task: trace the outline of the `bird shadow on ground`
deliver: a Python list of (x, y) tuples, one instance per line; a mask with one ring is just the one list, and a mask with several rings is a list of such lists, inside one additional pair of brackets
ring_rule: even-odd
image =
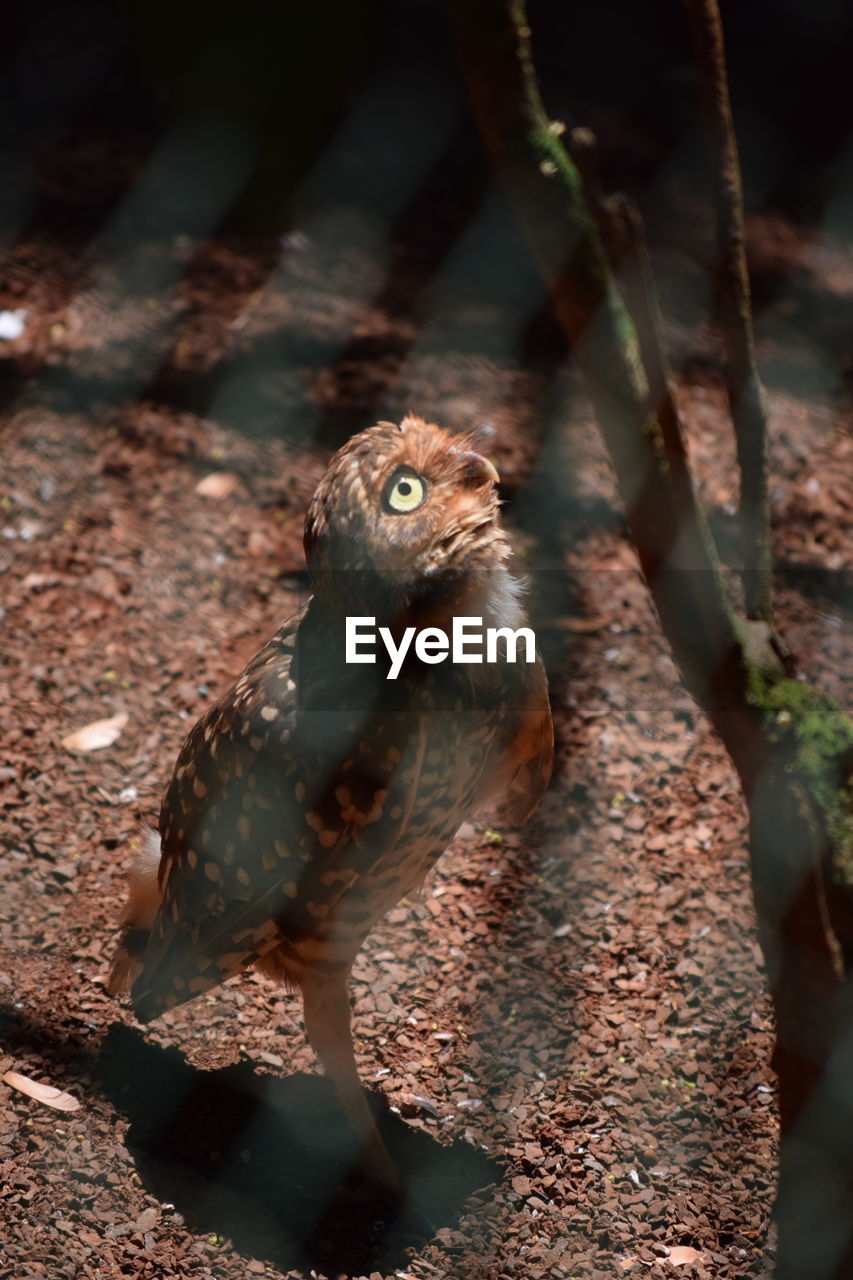
[(147, 1042), (139, 1031), (114, 1025), (102, 1043), (95, 1071), (105, 1096), (131, 1121), (125, 1140), (145, 1187), (162, 1202), (172, 1203), (192, 1231), (229, 1237), (240, 1252), (270, 1262), (284, 1272), (297, 1269), (356, 1275), (398, 1267), (407, 1261), (407, 1250), (423, 1244), (435, 1230), (454, 1224), (471, 1193), (503, 1178), (500, 1165), (462, 1140), (447, 1148), (394, 1116), (377, 1096), (370, 1095), (382, 1135), (407, 1189), (403, 1201), (378, 1200), (351, 1172), (357, 1154), (330, 1084), (324, 1078), (298, 1074), (283, 1078), (257, 1074), (249, 1062), (206, 1073), (190, 1066), (177, 1049), (165, 1049)]

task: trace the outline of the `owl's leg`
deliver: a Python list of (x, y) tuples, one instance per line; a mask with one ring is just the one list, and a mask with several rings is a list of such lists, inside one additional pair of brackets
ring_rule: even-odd
[(370, 1181), (395, 1192), (400, 1191), (400, 1179), (378, 1129), (358, 1076), (351, 1032), (351, 1017), (347, 983), (348, 972), (333, 976), (310, 973), (300, 977), (307, 1037), (325, 1072), (332, 1081), (340, 1101), (361, 1145), (360, 1168)]

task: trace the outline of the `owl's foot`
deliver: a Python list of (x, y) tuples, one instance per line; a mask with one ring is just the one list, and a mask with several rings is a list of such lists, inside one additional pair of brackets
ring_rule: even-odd
[(435, 1234), (436, 1226), (412, 1197), (399, 1172), (393, 1164), (389, 1168), (380, 1168), (360, 1162), (353, 1166), (348, 1177), (338, 1190), (334, 1198), (334, 1203), (340, 1211), (373, 1223), (385, 1241), (394, 1240), (401, 1249), (428, 1240)]
[(373, 1127), (354, 1167), (355, 1175), (362, 1179), (366, 1187), (385, 1194), (400, 1197), (405, 1194), (405, 1188), (402, 1178), (389, 1153), (373, 1121)]

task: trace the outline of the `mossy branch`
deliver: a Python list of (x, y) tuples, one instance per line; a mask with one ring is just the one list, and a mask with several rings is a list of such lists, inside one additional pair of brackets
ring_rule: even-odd
[[(589, 394), (616, 472), (631, 532), (668, 641), (688, 686), (708, 713), (737, 767), (749, 803), (751, 873), (757, 916), (777, 1020), (775, 1064), (779, 1077), (783, 1137), (780, 1201), (795, 1210), (780, 1216), (779, 1276), (804, 1275), (798, 1259), (812, 1243), (814, 1222), (799, 1210), (812, 1191), (802, 1174), (800, 1128), (817, 1111), (821, 1123), (805, 1135), (836, 1169), (834, 1187), (842, 1207), (853, 1206), (853, 1156), (838, 1153), (834, 1127), (827, 1124), (834, 1096), (828, 1087), (846, 1009), (853, 999), (843, 968), (853, 957), (853, 915), (850, 892), (837, 876), (837, 858), (849, 849), (851, 724), (839, 707), (791, 679), (767, 618), (738, 621), (730, 609), (686, 467), (680, 464), (652, 404), (637, 333), (614, 284), (596, 223), (584, 199), (580, 178), (542, 106), (532, 67), (525, 10), (522, 0), (452, 0), (451, 7), (465, 76), (480, 130), (528, 237)], [(826, 1280), (853, 1275), (853, 1248), (825, 1273)]]
[(757, 366), (752, 321), (751, 295), (746, 256), (741, 174), (729, 96), (723, 32), (717, 0), (685, 0), (691, 24), (702, 108), (712, 159), (714, 196), (719, 260), (717, 275), (723, 336), (726, 353), (726, 384), (736, 439), (740, 476), (740, 539), (747, 618), (772, 622), (766, 399)]
[(797, 777), (806, 788), (824, 824), (833, 849), (832, 876), (841, 884), (853, 886), (853, 723), (839, 702), (807, 683), (788, 678), (767, 681), (759, 671), (754, 671), (751, 680), (751, 699), (761, 710), (768, 739), (775, 745), (791, 777)]
[(474, 111), (485, 142), (517, 211), (552, 297), (555, 310), (583, 378), (613, 462), (631, 533), (666, 633), (688, 686), (738, 755), (738, 768), (748, 777), (753, 767), (758, 717), (746, 698), (747, 672), (740, 634), (721, 581), (715, 551), (697, 502), (682, 454), (670, 430), (664, 431), (652, 400), (636, 330), (612, 277), (596, 222), (585, 200), (580, 176), (561, 141), (562, 126), (549, 121), (541, 101), (533, 67), (524, 5), (517, 0), (455, 0), (450, 6)]
[(586, 201), (595, 217), (612, 269), (618, 278), (628, 311), (635, 327), (643, 366), (648, 381), (650, 402), (661, 430), (668, 466), (679, 484), (690, 483), (687, 459), (680, 418), (675, 400), (660, 307), (641, 215), (635, 202), (623, 194), (606, 196), (601, 185), (595, 135), (588, 128), (575, 128), (569, 136), (569, 152), (581, 175)]

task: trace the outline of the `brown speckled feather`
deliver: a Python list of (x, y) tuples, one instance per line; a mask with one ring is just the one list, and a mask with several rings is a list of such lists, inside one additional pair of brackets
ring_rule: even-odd
[[(546, 682), (541, 664), (499, 662), (489, 666), (428, 665), (409, 655), (397, 681), (386, 680), (388, 661), (371, 666), (343, 662), (345, 615), (375, 616), (398, 634), (405, 625), (446, 625), (458, 614), (482, 616), (493, 625), (523, 625), (517, 588), (504, 567), (509, 548), (499, 523), (493, 470), (465, 441), (411, 417), (398, 427), (384, 423), (358, 435), (335, 456), (311, 504), (306, 523), (306, 549), (316, 595), (253, 659), (234, 685), (191, 731), (182, 748), (161, 808), (160, 908), (139, 950), (132, 990), (133, 1007), (145, 1021), (215, 985), (251, 962), (299, 986), (309, 971), (347, 972), (370, 927), (421, 880), (465, 819), (485, 801), (499, 794), (507, 821), (522, 821), (537, 804), (550, 776), (552, 741)], [(420, 478), (427, 493), (417, 509), (398, 513), (387, 494), (395, 476), (403, 476), (396, 499), (409, 502)], [(144, 932), (130, 905), (125, 934)], [(121, 954), (114, 973), (134, 968)]]

